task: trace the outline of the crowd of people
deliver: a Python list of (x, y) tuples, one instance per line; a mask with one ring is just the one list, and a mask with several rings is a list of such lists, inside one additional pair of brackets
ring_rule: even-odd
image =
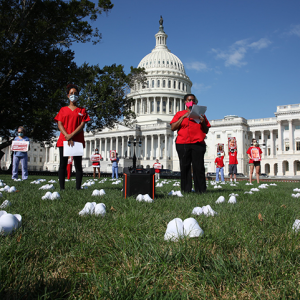
[[(188, 193), (192, 191), (192, 179), (194, 182), (194, 192), (201, 194), (206, 192), (206, 181), (205, 174), (204, 157), (206, 150), (205, 138), (211, 126), (205, 115), (201, 114), (198, 119), (191, 118), (190, 114), (193, 107), (197, 102), (195, 95), (191, 94), (184, 95), (185, 109), (176, 113), (170, 123), (172, 131), (177, 131), (176, 144), (176, 149), (179, 159), (181, 175), (181, 190)], [(77, 86), (70, 83), (67, 87), (67, 97), (69, 101), (69, 105), (61, 108), (54, 119), (57, 123), (60, 134), (56, 145), (59, 149), (60, 161), (58, 174), (60, 187), (61, 191), (65, 189), (65, 181), (66, 169), (69, 180), (71, 176), (72, 166), (73, 160), (75, 165), (76, 175), (76, 189), (80, 191), (83, 174), (82, 163), (83, 148), (85, 147), (84, 134), (83, 130), (86, 124), (90, 119), (85, 108), (77, 106), (77, 102), (79, 97), (79, 90)], [(252, 183), (252, 175), (255, 168), (257, 182), (259, 183), (260, 162), (262, 152), (255, 138), (247, 152), (249, 158), (250, 172), (250, 183)], [(21, 162), (22, 168), (22, 180), (28, 179), (28, 162), (27, 151), (14, 151), (13, 158), (12, 179), (17, 179), (19, 163)], [(228, 141), (229, 170), (230, 180), (236, 181), (237, 169), (238, 162), (237, 157), (237, 150), (235, 137)], [(217, 156), (215, 160), (216, 172), (216, 181), (219, 181), (219, 173), (221, 176), (221, 181), (224, 181), (224, 162), (225, 152), (220, 146), (217, 150)], [(98, 177), (100, 180), (100, 162), (102, 158), (96, 147), (92, 163), (94, 180), (98, 170)], [(110, 159), (112, 164), (112, 178), (118, 178), (118, 168), (119, 160), (118, 153), (112, 150)], [(13, 140), (16, 142), (27, 142), (29, 148), (29, 138), (25, 136), (25, 128), (21, 125), (18, 129), (18, 136)], [(68, 156), (64, 154), (67, 147), (74, 147), (74, 143), (82, 144), (82, 149), (73, 156)], [(157, 158), (154, 164), (155, 174), (156, 179), (160, 179), (160, 172), (162, 167)]]

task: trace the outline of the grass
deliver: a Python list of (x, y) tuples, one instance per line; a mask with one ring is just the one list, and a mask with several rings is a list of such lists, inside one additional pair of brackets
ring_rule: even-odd
[[(21, 192), (9, 194), (3, 191), (2, 201), (9, 199), (13, 205), (5, 209), (8, 213), (18, 213), (22, 215), (23, 225), (12, 235), (0, 238), (0, 299), (7, 299), (268, 299), (300, 299), (299, 281), (300, 265), (300, 237), (291, 230), (294, 220), (300, 217), (300, 200), (291, 196), (294, 188), (299, 187), (299, 183), (277, 183), (276, 187), (271, 186), (251, 195), (243, 193), (251, 188), (241, 181), (235, 188), (225, 184), (223, 189), (214, 189), (210, 184), (206, 195), (187, 194), (182, 198), (166, 196), (171, 189), (180, 189), (173, 186), (173, 181), (156, 190), (157, 196), (153, 204), (136, 202), (135, 197), (123, 198), (121, 193), (122, 185), (112, 185), (110, 181), (96, 184), (86, 190), (76, 191), (74, 181), (66, 183), (66, 190), (60, 193), (58, 183), (54, 184), (61, 195), (61, 200), (40, 200), (47, 191), (37, 189), (42, 185), (29, 184), (38, 177), (31, 176), (27, 182), (13, 182), (9, 176), (1, 175), (0, 179), (10, 186), (14, 185)], [(209, 204), (219, 214), (215, 217), (193, 216), (204, 231), (204, 237), (190, 239), (186, 238), (176, 242), (164, 242), (164, 235), (168, 222), (177, 216), (183, 220), (191, 216), (192, 208)], [(85, 204), (93, 201), (105, 203), (107, 210), (106, 217), (87, 216), (81, 217), (78, 214)], [(92, 191), (96, 189), (105, 189), (106, 195), (102, 197), (91, 197)], [(228, 204), (229, 194), (233, 192), (239, 194), (236, 204)], [(225, 196), (226, 202), (221, 204), (214, 204), (220, 195)], [(259, 213), (263, 216), (263, 222), (258, 217)]]

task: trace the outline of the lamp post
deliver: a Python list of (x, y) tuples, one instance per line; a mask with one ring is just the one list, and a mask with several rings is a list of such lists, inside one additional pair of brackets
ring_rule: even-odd
[[(134, 139), (133, 144), (134, 148), (133, 163), (133, 169), (136, 169), (136, 156), (135, 152), (136, 144), (136, 139)], [(142, 145), (142, 143), (140, 139), (138, 143), (139, 147), (143, 146)], [(128, 146), (130, 149), (131, 145), (131, 141), (129, 140), (128, 140)]]

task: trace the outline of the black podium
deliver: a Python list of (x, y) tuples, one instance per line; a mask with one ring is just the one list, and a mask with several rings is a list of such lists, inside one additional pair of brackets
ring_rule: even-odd
[(155, 193), (155, 171), (153, 168), (149, 169), (128, 168), (124, 168), (123, 173), (123, 196), (126, 198), (133, 195), (144, 194), (142, 195), (147, 194), (153, 199), (154, 199)]

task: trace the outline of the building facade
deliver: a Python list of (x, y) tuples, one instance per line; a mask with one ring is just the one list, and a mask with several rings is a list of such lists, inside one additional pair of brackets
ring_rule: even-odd
[[(147, 75), (146, 85), (136, 84), (128, 96), (134, 99), (132, 110), (137, 114), (136, 123), (129, 128), (118, 124), (112, 129), (105, 129), (101, 132), (96, 134), (85, 132), (86, 147), (84, 151), (83, 162), (84, 172), (92, 171), (90, 158), (97, 147), (103, 158), (101, 165), (101, 171), (110, 173), (112, 166), (109, 159), (109, 151), (114, 149), (118, 152), (120, 160), (119, 165), (120, 169), (132, 165), (132, 157), (135, 150), (132, 142), (128, 148), (128, 141), (141, 141), (141, 147), (136, 147), (137, 166), (152, 167), (156, 159), (159, 159), (164, 168), (176, 171), (180, 170), (178, 157), (175, 147), (176, 132), (171, 131), (170, 122), (175, 114), (185, 107), (183, 99), (184, 95), (191, 92), (192, 83), (186, 73), (182, 61), (167, 48), (167, 36), (161, 21), (159, 31), (155, 36), (156, 42), (155, 48), (141, 60), (138, 66), (145, 68)], [(247, 120), (237, 116), (227, 116), (219, 120), (210, 120), (211, 127), (206, 138), (207, 149), (205, 157), (205, 163), (206, 171), (211, 172), (215, 171), (214, 161), (216, 156), (217, 143), (224, 143), (226, 152), (228, 137), (236, 137), (238, 153), (238, 172), (248, 174), (249, 169), (246, 151), (250, 146), (252, 138), (256, 138), (261, 145), (266, 144), (262, 147), (263, 153), (261, 165), (261, 172), (274, 176), (289, 176), (300, 175), (300, 104), (277, 106), (275, 117), (269, 118)], [(58, 171), (59, 165), (59, 151), (55, 146), (43, 148), (40, 144), (32, 143), (28, 154), (29, 158), (28, 162), (29, 170), (41, 170)], [(5, 154), (1, 161), (1, 168), (9, 168), (11, 146), (3, 150)], [(225, 172), (228, 172), (228, 156), (225, 156)]]

